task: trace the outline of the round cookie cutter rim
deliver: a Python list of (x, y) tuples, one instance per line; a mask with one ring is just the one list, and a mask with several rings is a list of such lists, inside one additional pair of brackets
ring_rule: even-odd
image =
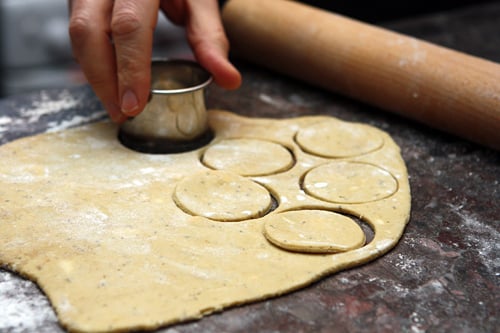
[[(197, 62), (193, 60), (183, 59), (157, 58), (153, 58), (151, 62), (151, 76), (152, 86), (150, 90), (150, 97), (151, 99), (153, 94), (164, 95), (175, 94), (179, 94), (193, 92), (204, 88), (210, 84), (214, 80), (211, 74)], [(195, 81), (199, 81), (201, 82), (193, 85), (185, 84), (187, 86), (184, 88), (168, 89), (157, 89), (153, 87), (155, 81), (154, 79), (155, 73), (153, 73), (155, 65), (170, 66), (176, 66), (180, 65), (187, 66), (191, 68), (195, 68), (199, 71), (198, 75), (202, 77), (198, 80), (192, 80)]]

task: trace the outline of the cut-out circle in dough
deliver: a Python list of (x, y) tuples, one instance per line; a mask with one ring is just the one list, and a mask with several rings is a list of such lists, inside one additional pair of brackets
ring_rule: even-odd
[(222, 140), (212, 145), (206, 150), (202, 158), (202, 162), (207, 166), (213, 169), (231, 171), (243, 176), (259, 176), (273, 174), (288, 170), (293, 165), (294, 160), (290, 152), (284, 147), (276, 143), (262, 140), (241, 138), (239, 139), (228, 139)]
[(332, 253), (348, 251), (364, 246), (366, 238), (362, 229), (355, 221), (348, 217), (337, 213), (323, 210), (297, 210), (284, 212), (266, 217), (263, 231), (266, 238), (275, 245), (281, 248), (297, 252), (316, 253)]
[(217, 221), (238, 221), (256, 218), (263, 216), (271, 207), (272, 201), (270, 193), (262, 186), (248, 179), (230, 172), (222, 171), (206, 171), (185, 178), (177, 184), (174, 194), (174, 199), (177, 205), (183, 210), (192, 215), (202, 216)]
[(296, 138), (296, 142), (306, 152), (316, 155), (331, 158), (340, 158), (356, 156), (368, 153), (376, 150), (382, 147), (384, 143), (383, 138), (378, 132), (371, 127), (363, 124), (354, 123), (340, 122), (333, 119), (313, 124), (298, 131)]
[(306, 193), (317, 198), (328, 202), (339, 203), (365, 203), (380, 200), (388, 197), (395, 193), (398, 188), (398, 184), (395, 178), (387, 171), (371, 164), (355, 162), (331, 162), (319, 166), (310, 170), (305, 176), (303, 182), (303, 187)]

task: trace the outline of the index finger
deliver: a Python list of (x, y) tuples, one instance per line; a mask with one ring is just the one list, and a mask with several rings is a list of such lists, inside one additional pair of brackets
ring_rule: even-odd
[(115, 0), (111, 22), (111, 31), (113, 38), (116, 56), (116, 60), (118, 83), (118, 94), (122, 112), (129, 116), (137, 115), (145, 106), (148, 100), (150, 84), (150, 70), (153, 38), (153, 34), (157, 19), (159, 6), (159, 0), (153, 1), (119, 0)]
[(88, 81), (113, 120), (119, 122), (125, 119), (120, 110), (119, 106), (116, 76), (115, 56), (113, 47), (110, 41), (110, 31), (109, 24), (112, 8), (112, 1), (92, 0), (75, 0), (70, 3), (71, 7), (69, 30), (72, 46), (73, 54), (80, 65)]

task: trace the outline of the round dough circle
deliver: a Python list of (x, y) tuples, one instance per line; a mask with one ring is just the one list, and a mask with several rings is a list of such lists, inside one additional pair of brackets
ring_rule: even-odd
[(270, 209), (272, 202), (270, 193), (262, 186), (250, 180), (232, 173), (221, 171), (207, 171), (186, 178), (179, 182), (176, 187), (174, 193), (174, 200), (179, 207), (190, 214), (201, 216), (218, 221), (238, 221), (261, 217)]
[(359, 225), (349, 217), (334, 212), (319, 210), (298, 210), (267, 216), (264, 226), (264, 235), (270, 242), (281, 248), (297, 252), (316, 253), (331, 253), (347, 251), (359, 248), (364, 245), (366, 239), (363, 231)]
[(356, 156), (368, 153), (378, 149), (383, 146), (384, 142), (383, 137), (371, 127), (363, 124), (351, 123), (340, 121), (330, 120), (317, 123), (302, 129), (297, 134), (296, 141), (301, 148), (306, 152), (323, 157), (334, 158), (339, 158)]
[(380, 200), (389, 197), (397, 191), (398, 187), (398, 183), (391, 173), (385, 170), (370, 164), (354, 162), (333, 162), (324, 164), (310, 170), (304, 178), (303, 187), (306, 193), (321, 200), (334, 203), (365, 203)]
[(293, 165), (294, 160), (290, 152), (284, 147), (276, 143), (262, 140), (252, 139), (225, 139), (209, 147), (205, 152), (201, 161), (208, 167), (218, 170), (226, 170), (231, 171), (243, 176), (259, 176), (282, 172), (289, 169)]

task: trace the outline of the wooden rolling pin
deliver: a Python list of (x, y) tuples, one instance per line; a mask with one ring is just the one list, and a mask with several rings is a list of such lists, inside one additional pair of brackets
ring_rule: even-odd
[(302, 4), (285, 0), (230, 0), (223, 9), (223, 20), (232, 48), (238, 55), (256, 63), (327, 89), (347, 95), (383, 109), (398, 113), (429, 125), (500, 150), (500, 64), (462, 53)]

